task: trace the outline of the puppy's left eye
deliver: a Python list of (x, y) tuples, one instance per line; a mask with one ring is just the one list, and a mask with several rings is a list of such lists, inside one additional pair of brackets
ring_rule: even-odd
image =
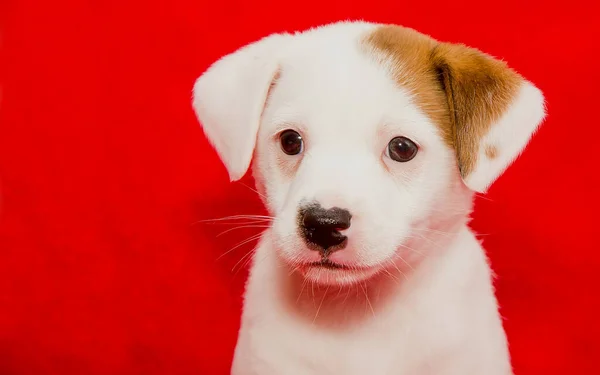
[(303, 151), (303, 141), (302, 137), (299, 133), (291, 129), (283, 131), (280, 135), (280, 141), (282, 149), (286, 154), (291, 155), (297, 155)]
[(405, 137), (394, 137), (388, 144), (386, 152), (387, 156), (393, 160), (399, 162), (407, 162), (413, 159), (416, 155), (418, 151), (418, 146), (411, 140)]

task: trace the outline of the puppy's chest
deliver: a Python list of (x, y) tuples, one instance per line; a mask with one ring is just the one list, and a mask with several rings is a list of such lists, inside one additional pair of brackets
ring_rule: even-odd
[(411, 355), (411, 349), (403, 344), (402, 336), (407, 337), (409, 333), (401, 333), (394, 329), (384, 329), (380, 326), (371, 326), (342, 333), (326, 330), (317, 326), (303, 324), (281, 319), (277, 321), (247, 322), (241, 334), (238, 351), (240, 357), (249, 359), (248, 363), (255, 367), (257, 374), (290, 375), (333, 374), (358, 375), (371, 374), (375, 375), (408, 373), (409, 368), (414, 368), (414, 355)]
[(384, 327), (368, 327), (372, 330), (360, 330), (347, 334), (325, 332), (299, 325), (295, 326), (289, 322), (264, 321), (267, 324), (246, 325), (240, 335), (236, 355), (239, 371), (231, 375), (409, 375), (482, 375), (473, 369), (475, 362), (471, 356), (461, 352), (471, 352), (465, 345), (439, 337), (433, 340), (410, 330), (400, 330), (392, 326)]
[(424, 315), (406, 314), (399, 311), (391, 311), (385, 314), (376, 316), (351, 329), (324, 327), (299, 318), (281, 309), (276, 300), (271, 300), (263, 294), (264, 299), (254, 301), (246, 305), (236, 356), (236, 360), (246, 364), (242, 366), (253, 371), (239, 373), (239, 375), (259, 374), (264, 375), (365, 375), (443, 374), (430, 366), (434, 358), (456, 346), (457, 342), (449, 339), (447, 334), (424, 323), (429, 319)]

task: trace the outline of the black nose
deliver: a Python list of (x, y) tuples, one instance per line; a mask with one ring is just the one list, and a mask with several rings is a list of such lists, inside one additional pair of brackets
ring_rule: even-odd
[(325, 209), (317, 205), (312, 205), (300, 211), (300, 222), (303, 236), (308, 243), (315, 246), (318, 251), (325, 255), (344, 247), (348, 236), (344, 235), (339, 231), (350, 228), (351, 216), (349, 211), (336, 207), (329, 209)]

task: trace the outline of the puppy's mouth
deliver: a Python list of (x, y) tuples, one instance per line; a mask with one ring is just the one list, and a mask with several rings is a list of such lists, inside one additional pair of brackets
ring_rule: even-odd
[(307, 279), (317, 284), (338, 286), (351, 285), (368, 279), (377, 274), (378, 268), (368, 268), (357, 265), (347, 265), (334, 262), (326, 258), (319, 261), (307, 263), (297, 269)]
[(308, 266), (310, 267), (321, 268), (331, 270), (353, 270), (354, 268), (348, 266), (333, 262), (331, 260), (327, 259), (322, 259), (321, 261), (309, 263)]

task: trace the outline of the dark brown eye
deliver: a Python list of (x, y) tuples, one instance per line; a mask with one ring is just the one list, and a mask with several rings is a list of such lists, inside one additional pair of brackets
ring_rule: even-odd
[(395, 137), (389, 142), (387, 152), (389, 157), (393, 160), (399, 162), (407, 162), (413, 159), (416, 155), (418, 151), (418, 146), (414, 142), (409, 139), (405, 137)]
[(303, 143), (302, 136), (297, 132), (293, 130), (284, 130), (280, 135), (280, 141), (282, 149), (286, 154), (291, 155), (297, 155), (303, 151)]

